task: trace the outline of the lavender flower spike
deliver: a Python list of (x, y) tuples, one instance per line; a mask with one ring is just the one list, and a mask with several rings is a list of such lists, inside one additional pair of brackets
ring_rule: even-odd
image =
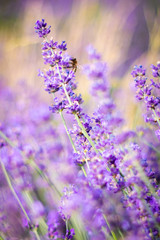
[(37, 20), (36, 24), (35, 22), (35, 27), (34, 28), (36, 29), (36, 33), (38, 33), (39, 37), (43, 37), (43, 38), (50, 33), (50, 30), (51, 26), (48, 26), (47, 28), (47, 22), (46, 24), (44, 19), (41, 20), (43, 21)]

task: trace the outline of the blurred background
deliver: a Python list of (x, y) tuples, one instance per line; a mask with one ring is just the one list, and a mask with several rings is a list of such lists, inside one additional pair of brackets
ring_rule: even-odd
[[(19, 82), (23, 80), (32, 87), (33, 91), (37, 91), (42, 97), (48, 101), (48, 94), (44, 92), (43, 80), (38, 77), (38, 69), (44, 69), (43, 60), (41, 56), (41, 41), (35, 33), (34, 29), (34, 25), (37, 20), (44, 18), (48, 24), (52, 26), (51, 36), (57, 41), (65, 40), (68, 45), (68, 53), (72, 56), (77, 58), (79, 67), (77, 73), (77, 80), (79, 83), (79, 91), (87, 102), (91, 101), (88, 90), (89, 82), (81, 72), (82, 66), (88, 62), (86, 48), (91, 43), (102, 55), (108, 66), (108, 79), (113, 89), (118, 89), (118, 91), (113, 92), (115, 100), (120, 107), (127, 120), (129, 127), (133, 127), (133, 119), (137, 113), (137, 105), (134, 99), (134, 92), (132, 88), (132, 84), (133, 80), (130, 73), (135, 64), (141, 64), (149, 68), (150, 64), (155, 64), (160, 58), (160, 0), (154, 0), (66, 0), (1, 0), (0, 11), (0, 87), (8, 85), (14, 90), (18, 89)], [(23, 93), (21, 91), (19, 98)]]

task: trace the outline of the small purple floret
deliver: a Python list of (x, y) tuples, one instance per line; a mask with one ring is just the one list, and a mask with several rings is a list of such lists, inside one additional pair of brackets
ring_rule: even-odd
[(36, 24), (35, 22), (35, 27), (34, 28), (36, 29), (36, 33), (38, 33), (39, 37), (43, 37), (43, 38), (50, 33), (50, 30), (51, 26), (48, 26), (47, 28), (47, 22), (46, 24), (44, 19), (41, 20), (43, 21), (37, 20)]
[(153, 65), (154, 64), (151, 65), (152, 71), (153, 78), (154, 77), (160, 77), (160, 62), (157, 62), (157, 66)]

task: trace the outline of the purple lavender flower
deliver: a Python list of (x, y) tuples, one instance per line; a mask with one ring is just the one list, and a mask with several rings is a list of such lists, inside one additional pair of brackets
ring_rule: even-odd
[(145, 97), (145, 101), (147, 104), (147, 108), (150, 109), (155, 109), (156, 107), (160, 102), (160, 98), (159, 97), (151, 96), (147, 96)]
[(56, 211), (52, 210), (51, 210), (48, 215), (47, 219), (48, 231), (47, 236), (48, 234), (49, 239), (61, 239), (63, 238), (63, 234), (62, 233), (63, 229), (65, 226), (65, 225), (60, 216)]
[(158, 60), (157, 65), (158, 66), (152, 65), (154, 64), (151, 65), (152, 71), (152, 73), (153, 77), (158, 78), (156, 77), (160, 77), (160, 63)]
[(147, 79), (146, 76), (146, 69), (144, 69), (142, 65), (138, 66), (136, 65), (133, 70), (131, 74), (135, 79), (134, 78), (135, 82), (135, 86), (138, 88), (143, 88), (145, 85)]
[(43, 38), (50, 33), (50, 30), (51, 26), (48, 26), (47, 28), (47, 22), (46, 24), (44, 19), (41, 20), (43, 21), (37, 20), (37, 22), (35, 24), (36, 33), (38, 33), (39, 37), (43, 37)]
[(106, 73), (107, 71), (107, 67), (106, 63), (99, 61), (99, 58), (94, 58), (92, 59), (96, 60), (92, 65), (88, 65), (84, 66), (83, 70), (84, 72), (88, 77), (88, 78), (93, 80), (94, 82), (91, 93), (96, 96), (98, 91), (101, 91), (105, 93), (108, 89), (108, 85)]
[(62, 43), (58, 45), (58, 48), (63, 51), (66, 51), (67, 49), (67, 45), (65, 41), (62, 41)]
[(87, 48), (87, 51), (90, 59), (93, 60), (100, 60), (101, 58), (100, 54), (98, 53), (97, 52), (95, 48), (91, 45), (90, 44)]

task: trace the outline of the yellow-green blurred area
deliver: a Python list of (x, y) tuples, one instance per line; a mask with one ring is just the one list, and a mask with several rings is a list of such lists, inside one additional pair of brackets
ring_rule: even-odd
[(44, 98), (48, 97), (43, 88), (43, 80), (37, 76), (38, 69), (44, 69), (41, 53), (41, 41), (35, 33), (34, 29), (34, 25), (37, 20), (44, 18), (48, 24), (52, 26), (50, 35), (56, 41), (60, 41), (65, 40), (68, 45), (68, 53), (72, 56), (77, 58), (79, 67), (77, 73), (77, 80), (79, 83), (79, 90), (86, 101), (91, 100), (88, 93), (89, 82), (81, 72), (81, 66), (88, 62), (86, 51), (87, 44), (91, 44), (103, 55), (103, 60), (107, 62), (108, 66), (108, 78), (112, 87), (120, 89), (114, 96), (120, 109), (128, 120), (128, 125), (133, 127), (133, 121), (136, 117), (137, 105), (134, 99), (134, 92), (132, 88), (132, 84), (133, 80), (130, 73), (135, 64), (141, 64), (150, 69), (150, 64), (155, 64), (160, 58), (160, 0), (49, 0), (0, 0), (0, 11), (0, 80), (3, 85), (8, 85), (16, 89), (20, 80), (25, 80), (29, 85), (33, 87), (33, 91), (38, 91)]

